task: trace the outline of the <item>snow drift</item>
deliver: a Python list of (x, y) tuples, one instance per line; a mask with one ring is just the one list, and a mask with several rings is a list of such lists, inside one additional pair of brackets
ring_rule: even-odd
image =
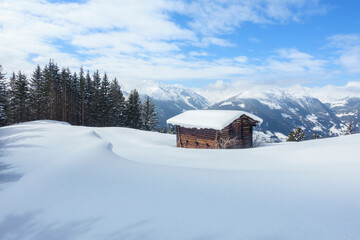
[(175, 147), (175, 136), (123, 128), (101, 128), (77, 127), (55, 121), (37, 121), (0, 128), (0, 239), (176, 239), (328, 239), (360, 239), (360, 180), (359, 176), (360, 164), (360, 135), (355, 135), (296, 143), (284, 143), (253, 149), (229, 150), (183, 149)]

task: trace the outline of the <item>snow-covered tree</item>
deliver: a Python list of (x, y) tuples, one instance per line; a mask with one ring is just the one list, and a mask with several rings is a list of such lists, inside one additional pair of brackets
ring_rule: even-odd
[(85, 78), (83, 68), (81, 65), (79, 76), (79, 101), (80, 113), (81, 119), (80, 124), (83, 125), (85, 124)]
[(94, 89), (92, 102), (91, 121), (91, 125), (94, 126), (100, 126), (100, 124), (101, 118), (100, 120), (101, 112), (101, 107), (99, 99), (101, 99), (100, 98), (101, 78), (98, 70), (96, 70), (93, 75), (93, 91)]
[(320, 135), (315, 132), (312, 136), (312, 139), (316, 139), (320, 138)]
[(167, 132), (171, 134), (175, 134), (176, 132), (176, 130), (174, 126), (172, 125), (170, 125), (168, 131)]
[(61, 108), (62, 109), (61, 118), (62, 121), (69, 121), (70, 117), (70, 110), (71, 104), (70, 100), (71, 92), (71, 73), (69, 68), (63, 68), (61, 72), (61, 83), (62, 87)]
[(91, 120), (92, 114), (93, 103), (94, 95), (94, 88), (93, 83), (89, 72), (88, 70), (85, 79), (84, 99), (84, 125), (88, 126), (91, 125), (92, 119)]
[(141, 110), (141, 101), (138, 93), (136, 89), (132, 90), (126, 102), (126, 108), (125, 113), (126, 111), (125, 122), (125, 126), (128, 127), (132, 128), (139, 129), (142, 127)]
[(306, 139), (306, 134), (302, 128), (301, 127), (297, 127), (297, 128), (290, 132), (289, 136), (288, 137), (287, 141), (294, 141), (298, 142), (302, 141)]
[(35, 69), (29, 81), (20, 70), (18, 74), (12, 73), (7, 83), (0, 64), (0, 126), (31, 120), (50, 119), (64, 121), (74, 125), (101, 126), (126, 126), (139, 129), (142, 128), (149, 130), (153, 130), (157, 122), (155, 107), (149, 99), (142, 105), (140, 100), (139, 93), (134, 89), (126, 102), (117, 79), (110, 83), (106, 73), (101, 77), (97, 69), (91, 78), (88, 70), (85, 76), (82, 66), (78, 74), (77, 72), (71, 73), (70, 68), (62, 68), (60, 71), (56, 63), (50, 59), (49, 63), (42, 68), (38, 65)]
[(351, 122), (349, 122), (346, 129), (345, 135), (348, 135), (353, 134), (353, 123)]
[(157, 124), (158, 124), (157, 113), (155, 110), (155, 105), (151, 102), (149, 97), (147, 97), (142, 107), (142, 129), (149, 131), (155, 130), (154, 129)]
[(44, 98), (44, 79), (42, 75), (42, 71), (39, 65), (38, 64), (35, 70), (36, 71), (34, 71), (30, 80), (30, 107), (31, 111), (32, 119), (36, 120), (44, 118), (45, 99)]
[(12, 122), (15, 123), (26, 121), (28, 120), (29, 114), (29, 95), (28, 82), (26, 76), (19, 71), (17, 75), (13, 74), (13, 75), (10, 81), (11, 81), (11, 87), (10, 91), (11, 95), (10, 104), (11, 104)]
[(121, 88), (116, 78), (115, 78), (111, 84), (110, 89), (110, 96), (109, 96), (111, 108), (110, 111), (110, 125), (113, 126), (124, 126), (124, 121), (125, 121), (124, 117), (125, 113), (125, 99), (121, 90)]
[(105, 73), (102, 80), (100, 90), (99, 102), (100, 106), (100, 114), (101, 126), (106, 126), (108, 125), (110, 121), (109, 116), (110, 118), (111, 105), (109, 97), (110, 97), (110, 82), (109, 82), (107, 74)]

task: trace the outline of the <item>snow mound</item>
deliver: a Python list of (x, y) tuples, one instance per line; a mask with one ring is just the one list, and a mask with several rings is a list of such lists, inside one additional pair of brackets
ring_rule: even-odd
[(32, 240), (63, 239), (71, 240), (122, 239), (158, 239), (162, 240), (203, 239), (251, 239), (336, 240), (341, 239), (358, 240), (360, 235), (360, 184), (359, 173), (360, 165), (359, 152), (360, 134), (294, 143), (268, 144), (260, 148), (225, 150), (176, 148), (176, 136), (124, 128), (106, 128), (82, 127), (46, 121), (26, 123), (0, 128), (0, 239), (5, 240), (23, 239)]

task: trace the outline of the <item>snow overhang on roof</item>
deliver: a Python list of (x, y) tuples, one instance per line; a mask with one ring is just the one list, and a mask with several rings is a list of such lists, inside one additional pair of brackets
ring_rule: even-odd
[(237, 119), (243, 115), (247, 116), (261, 124), (263, 120), (260, 118), (250, 113), (243, 111), (219, 110), (191, 110), (180, 114), (171, 118), (166, 121), (169, 124), (178, 125), (182, 127), (190, 128), (205, 129), (210, 129), (221, 130)]

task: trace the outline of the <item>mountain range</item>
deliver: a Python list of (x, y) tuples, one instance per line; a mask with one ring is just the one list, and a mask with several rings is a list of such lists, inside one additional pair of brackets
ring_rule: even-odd
[(210, 105), (209, 101), (204, 97), (190, 89), (186, 88), (181, 85), (170, 85), (168, 86), (158, 86), (151, 89), (151, 94), (141, 96), (143, 100), (147, 96), (149, 96), (152, 102), (155, 104), (157, 113), (158, 113), (159, 127), (166, 127), (166, 120), (178, 114), (188, 110), (200, 109), (204, 109)]
[(255, 129), (266, 141), (284, 141), (289, 133), (295, 128), (299, 126), (305, 131), (309, 140), (315, 133), (322, 137), (338, 136), (344, 133), (349, 123), (353, 123), (353, 129), (356, 133), (360, 131), (360, 98), (354, 97), (349, 97), (328, 102), (324, 102), (317, 98), (308, 94), (301, 95), (285, 89), (277, 90), (270, 90), (259, 92), (246, 91), (222, 101), (212, 104), (203, 96), (188, 88), (178, 85), (171, 85), (167, 86), (159, 86), (154, 88), (149, 96), (155, 105), (158, 113), (159, 127), (165, 127), (167, 119), (180, 113), (187, 110), (198, 109), (237, 110), (247, 111), (256, 115), (263, 119), (263, 123)]

